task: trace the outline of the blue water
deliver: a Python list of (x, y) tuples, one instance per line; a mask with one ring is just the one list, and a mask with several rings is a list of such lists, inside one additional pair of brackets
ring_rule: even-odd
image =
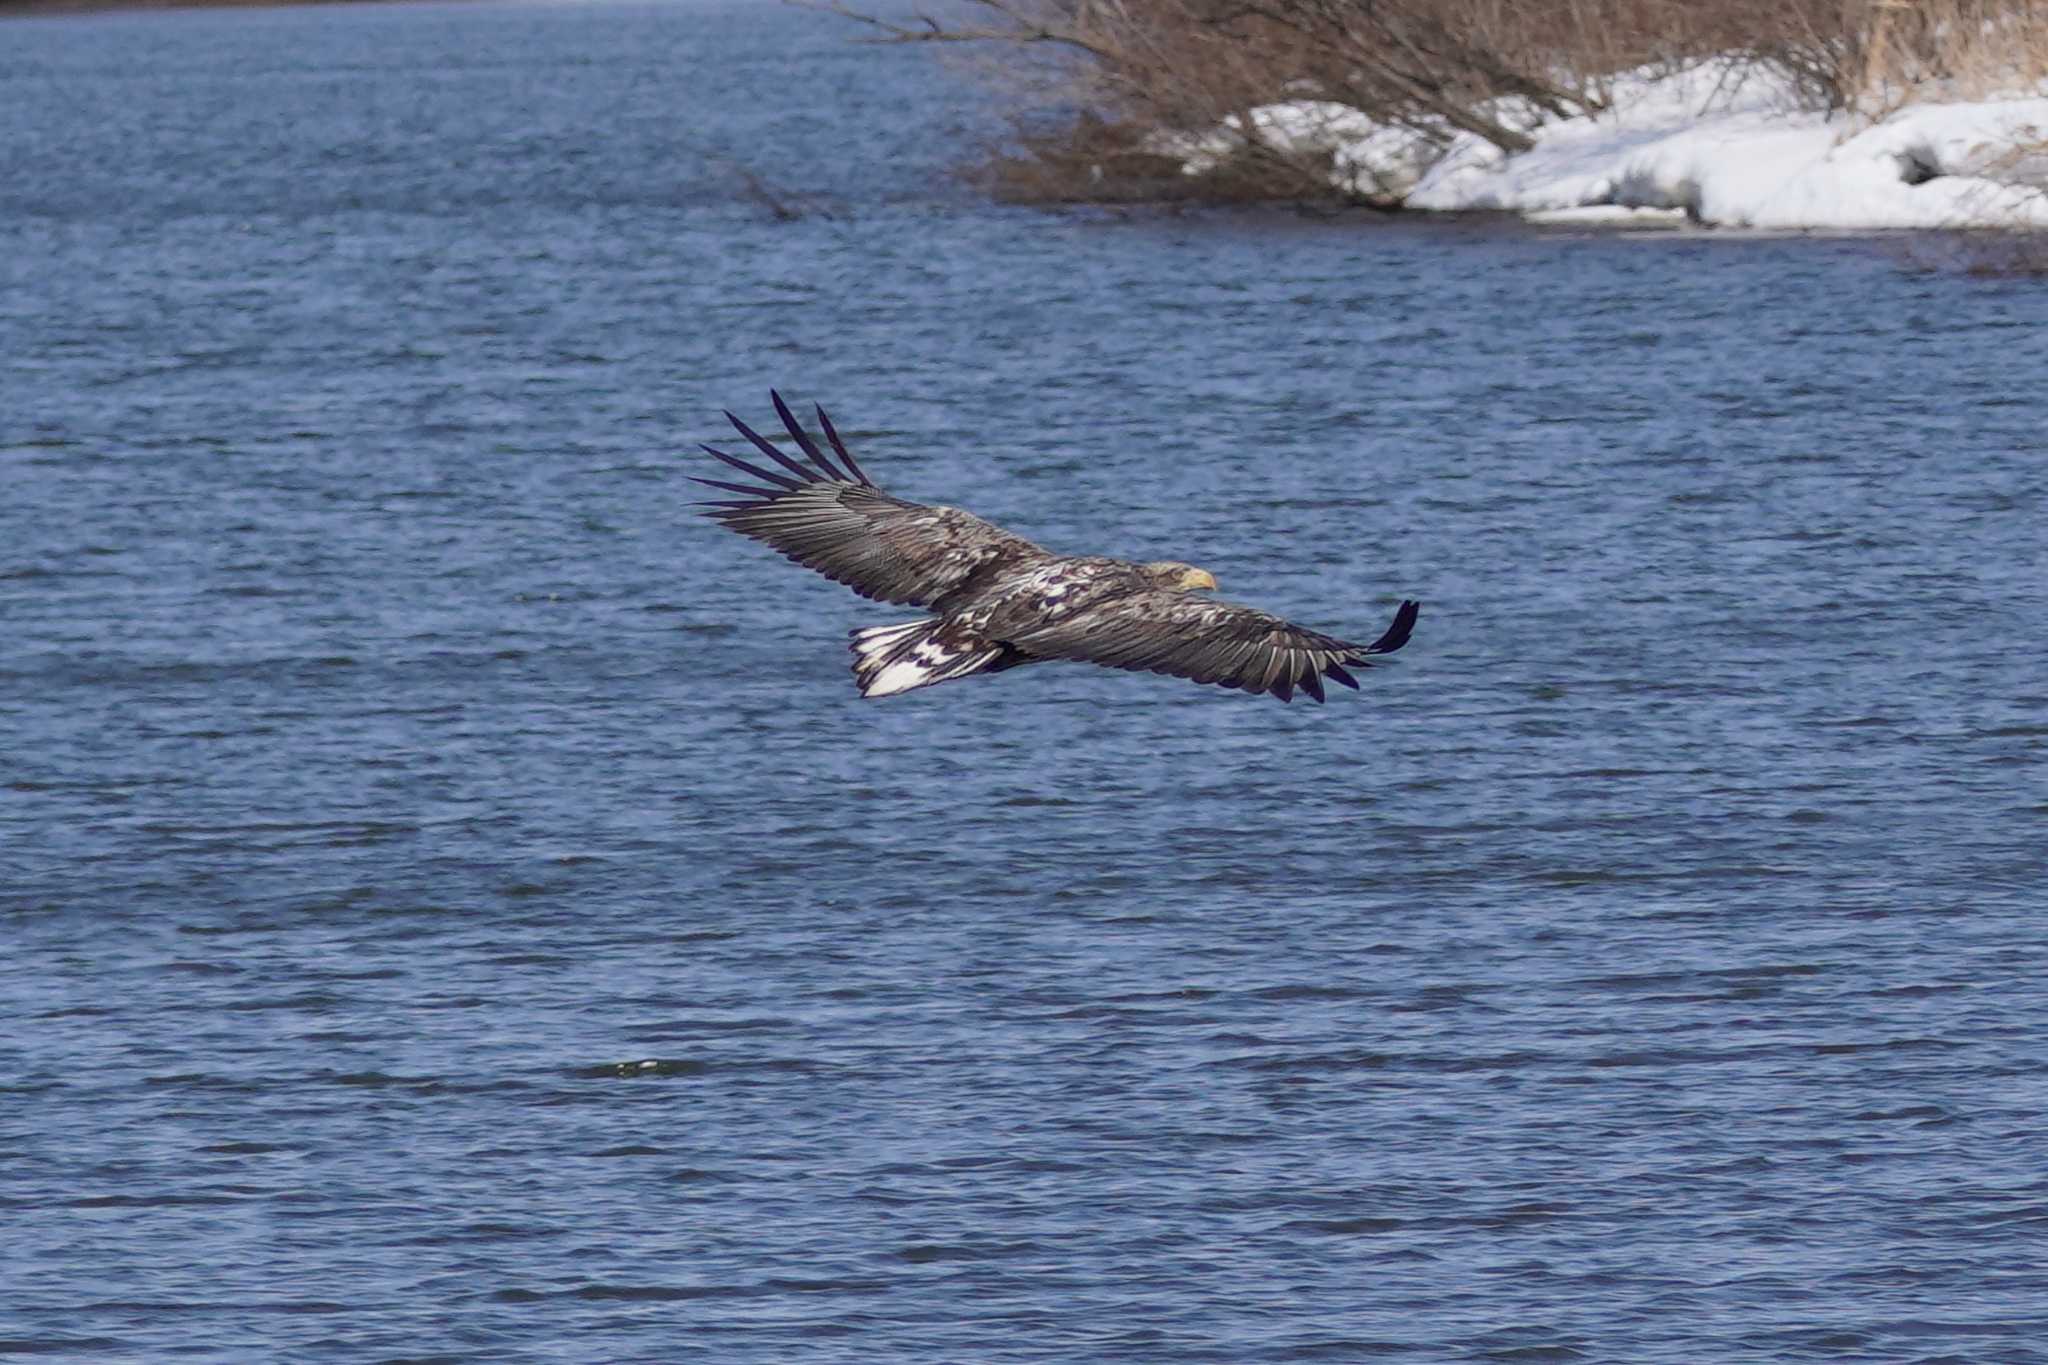
[[(2048, 1005), (2042, 927), (2048, 904), (2048, 286), (1911, 272), (1881, 242), (1690, 235), (1607, 237), (1270, 213), (1043, 212), (986, 205), (949, 174), (987, 125), (930, 52), (855, 46), (831, 19), (774, 5), (256, 10), (12, 21), (0, 34), (0, 1192), (0, 1352), (96, 1361), (2048, 1361)], [(1426, 604), (1410, 648), (1319, 708), (1078, 666), (1046, 666), (864, 704), (846, 672), (845, 631), (897, 618), (690, 513), (722, 407), (766, 421), (769, 385), (830, 407), (871, 474), (898, 493), (963, 504), (1054, 547), (1196, 562), (1232, 596), (1367, 639), (1406, 595)]]

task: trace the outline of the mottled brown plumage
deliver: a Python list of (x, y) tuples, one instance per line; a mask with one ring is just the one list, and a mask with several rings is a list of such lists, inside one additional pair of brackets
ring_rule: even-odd
[(854, 669), (863, 697), (885, 696), (975, 673), (991, 673), (1038, 661), (1067, 660), (1170, 675), (1290, 700), (1297, 687), (1321, 703), (1324, 677), (1357, 688), (1347, 665), (1369, 667), (1367, 656), (1390, 653), (1406, 644), (1420, 607), (1404, 600), (1391, 626), (1372, 644), (1352, 644), (1247, 607), (1201, 595), (1217, 585), (1209, 573), (1174, 560), (1142, 564), (1101, 557), (1062, 557), (960, 509), (912, 503), (878, 489), (855, 461), (821, 407), (815, 410), (831, 456), (806, 431), (778, 394), (771, 394), (775, 410), (807, 463), (790, 456), (730, 413), (727, 418), (772, 468), (711, 447), (704, 450), (757, 482), (695, 481), (742, 497), (706, 504), (709, 516), (870, 599), (928, 608), (935, 617), (853, 632)]

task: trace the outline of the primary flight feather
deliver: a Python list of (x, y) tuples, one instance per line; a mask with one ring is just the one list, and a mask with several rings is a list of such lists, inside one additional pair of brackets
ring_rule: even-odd
[(1137, 563), (1096, 556), (1062, 557), (960, 509), (909, 502), (877, 488), (850, 453), (821, 406), (814, 411), (831, 455), (804, 428), (778, 393), (770, 393), (776, 411), (803, 459), (794, 458), (729, 412), (725, 416), (768, 465), (707, 446), (705, 451), (753, 481), (694, 480), (737, 497), (705, 504), (708, 515), (868, 598), (929, 609), (931, 617), (852, 632), (853, 669), (862, 697), (883, 697), (975, 674), (994, 673), (1037, 661), (1066, 660), (1161, 673), (1290, 700), (1297, 688), (1322, 703), (1324, 677), (1358, 688), (1346, 666), (1369, 667), (1368, 656), (1392, 653), (1408, 642), (1420, 604), (1403, 600), (1388, 630), (1370, 644), (1353, 644), (1291, 623), (1264, 612), (1204, 595), (1217, 586), (1210, 572), (1176, 561)]

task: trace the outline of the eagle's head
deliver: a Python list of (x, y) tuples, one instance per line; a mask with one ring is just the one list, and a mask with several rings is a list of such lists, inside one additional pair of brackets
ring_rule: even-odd
[(1143, 568), (1161, 588), (1180, 591), (1215, 590), (1218, 582), (1209, 571), (1176, 560), (1147, 563)]

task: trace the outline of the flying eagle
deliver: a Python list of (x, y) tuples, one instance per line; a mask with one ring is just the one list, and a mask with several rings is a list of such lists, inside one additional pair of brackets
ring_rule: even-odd
[(1136, 563), (1098, 556), (1070, 557), (1055, 554), (960, 509), (909, 502), (877, 488), (853, 458), (821, 406), (815, 412), (823, 435), (841, 464), (836, 467), (777, 394), (770, 392), (776, 411), (810, 466), (791, 457), (729, 412), (724, 415), (775, 468), (766, 468), (707, 445), (703, 449), (757, 483), (693, 479), (740, 498), (706, 503), (707, 515), (868, 598), (929, 609), (931, 618), (852, 631), (853, 671), (863, 697), (874, 698), (1041, 661), (1066, 660), (1165, 674), (1290, 700), (1297, 687), (1321, 703), (1325, 676), (1354, 689), (1359, 685), (1344, 665), (1368, 666), (1367, 656), (1392, 653), (1408, 641), (1420, 607), (1404, 600), (1389, 628), (1371, 644), (1351, 644), (1254, 609), (1200, 595), (1218, 586), (1210, 572), (1176, 561)]

